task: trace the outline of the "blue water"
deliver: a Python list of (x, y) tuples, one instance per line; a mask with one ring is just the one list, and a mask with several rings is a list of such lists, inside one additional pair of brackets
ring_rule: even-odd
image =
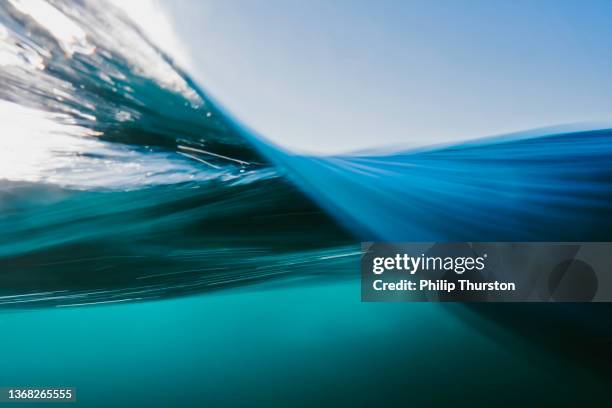
[[(519, 401), (524, 393), (555, 390), (552, 402), (572, 400), (571, 385), (591, 391), (594, 398), (601, 398), (609, 353), (603, 352), (612, 332), (606, 306), (494, 306), (361, 304), (357, 278), (360, 240), (449, 241), (608, 241), (612, 230), (612, 129), (595, 125), (564, 126), (395, 153), (310, 157), (286, 151), (236, 121), (150, 41), (120, 11), (98, 2), (53, 1), (42, 14), (28, 2), (0, 3), (0, 120), (0, 295), (3, 356), (0, 385), (78, 386), (78, 399), (90, 406), (107, 406), (115, 401), (137, 405), (256, 404), (375, 401), (450, 402), (466, 391), (488, 402), (507, 392), (507, 402)], [(69, 34), (48, 22), (58, 20)]]
[(82, 405), (103, 407), (119, 403), (123, 406), (250, 406), (273, 405), (312, 406), (317, 404), (374, 406), (393, 402), (411, 406), (451, 405), (460, 398), (468, 398), (486, 405), (503, 403), (509, 406), (524, 403), (525, 395), (550, 404), (578, 403), (578, 390), (590, 393), (590, 400), (603, 399), (607, 394), (607, 382), (580, 366), (572, 363), (468, 311), (457, 317), (458, 305), (406, 304), (365, 304), (358, 301), (359, 283), (355, 281), (312, 286), (301, 284), (234, 289), (221, 293), (162, 301), (64, 309), (50, 309), (2, 315), (3, 349), (12, 351), (4, 355), (1, 382), (8, 385), (41, 384), (77, 386), (77, 398)]

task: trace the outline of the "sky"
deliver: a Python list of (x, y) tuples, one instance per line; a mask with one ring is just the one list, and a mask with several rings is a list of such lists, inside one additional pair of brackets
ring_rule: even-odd
[(303, 152), (334, 153), (385, 147), (410, 147), (450, 142), (546, 126), (580, 122), (612, 120), (612, 47), (608, 44), (612, 34), (612, 2), (606, 1), (450, 1), (272, 0), (148, 0), (149, 14), (159, 14), (153, 20), (142, 16), (143, 3), (130, 13), (200, 84), (242, 122), (283, 147)]

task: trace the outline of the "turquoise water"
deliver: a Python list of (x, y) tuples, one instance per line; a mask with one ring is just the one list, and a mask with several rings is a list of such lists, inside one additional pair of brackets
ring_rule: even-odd
[(3, 313), (0, 317), (3, 356), (0, 384), (76, 386), (79, 405), (94, 406), (311, 406), (318, 403), (372, 406), (395, 401), (409, 405), (453, 404), (459, 397), (477, 400), (482, 404), (545, 403), (570, 403), (579, 398), (575, 391), (588, 392), (591, 401), (608, 395), (607, 384), (602, 378), (466, 310), (460, 305), (420, 304), (366, 304), (359, 301), (359, 283), (353, 279), (322, 285), (304, 285), (299, 282), (234, 289), (223, 292), (164, 301)]

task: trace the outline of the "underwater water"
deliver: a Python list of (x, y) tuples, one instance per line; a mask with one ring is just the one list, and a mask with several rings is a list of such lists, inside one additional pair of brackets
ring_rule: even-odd
[[(107, 406), (114, 401), (146, 405), (251, 404), (324, 401), (367, 402), (402, 400), (448, 402), (467, 388), (493, 402), (506, 383), (522, 384), (508, 393), (507, 401), (519, 401), (526, 392), (557, 390), (552, 402), (572, 399), (571, 386), (589, 390), (594, 399), (604, 399), (611, 332), (609, 309), (606, 305), (519, 305), (361, 304), (358, 278), (360, 240), (429, 241), (610, 241), (612, 228), (612, 128), (591, 125), (543, 129), (456, 144), (389, 153), (313, 157), (286, 151), (235, 120), (154, 44), (119, 10), (101, 1), (1, 1), (0, 6), (0, 292), (3, 362), (0, 372), (0, 385), (77, 386), (77, 400), (92, 406)], [(473, 374), (452, 383), (453, 372), (463, 370)], [(487, 374), (492, 364), (501, 369), (496, 381)], [(449, 392), (435, 396), (441, 386)]]

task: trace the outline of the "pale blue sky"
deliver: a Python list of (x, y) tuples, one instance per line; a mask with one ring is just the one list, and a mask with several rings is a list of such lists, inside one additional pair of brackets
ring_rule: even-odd
[(190, 61), (189, 71), (228, 109), (248, 125), (279, 144), (298, 150), (317, 152), (336, 152), (391, 145), (412, 146), (466, 139), (537, 127), (575, 122), (608, 120), (612, 118), (612, 46), (612, 1), (470, 1), (248, 0), (157, 0), (167, 14)]

